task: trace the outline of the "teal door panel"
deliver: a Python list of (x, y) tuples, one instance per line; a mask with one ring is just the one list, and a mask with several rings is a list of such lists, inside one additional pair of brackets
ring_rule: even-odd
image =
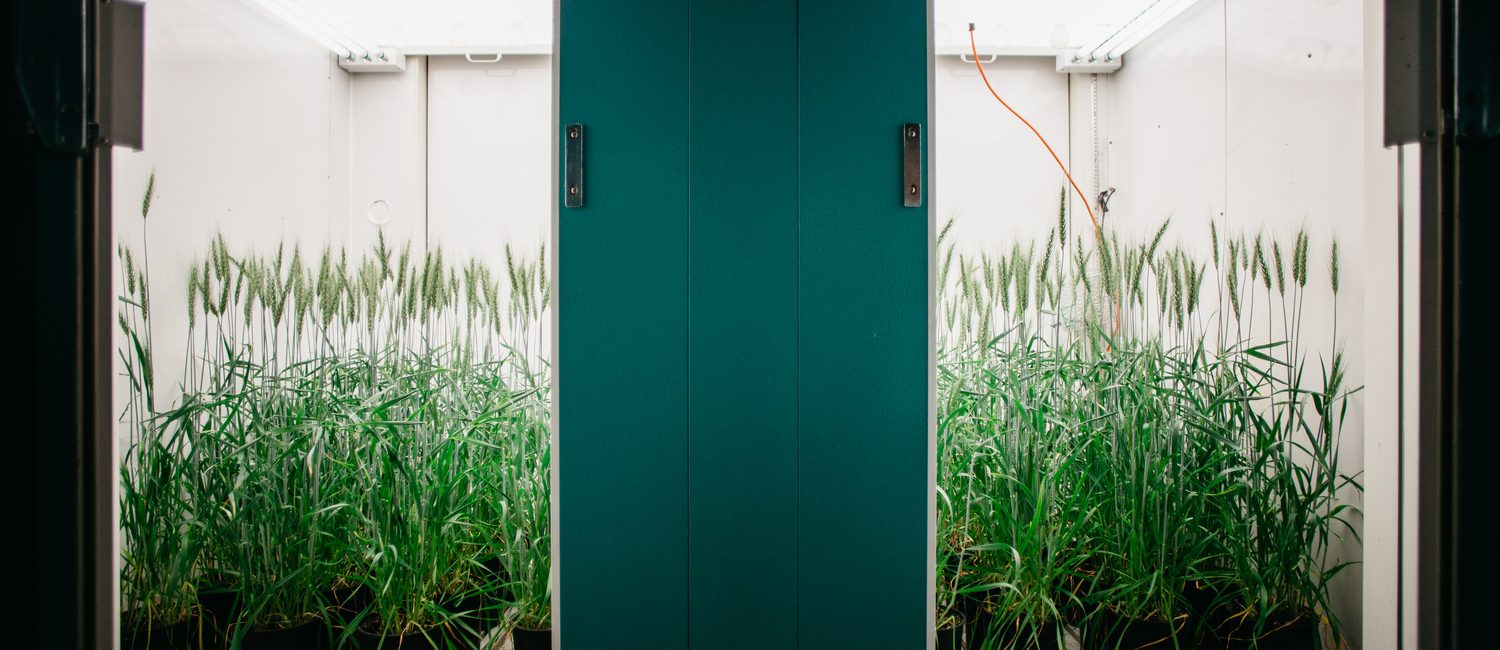
[(928, 641), (929, 285), (929, 210), (902, 207), (900, 126), (927, 118), (927, 4), (908, 0), (872, 0), (856, 4), (821, 0), (649, 0), (631, 3), (566, 0), (559, 11), (559, 121), (585, 125), (584, 207), (559, 209), (557, 409), (558, 633), (566, 648), (923, 648)]
[(692, 0), (690, 9), (691, 71), (689, 298), (689, 587), (690, 641), (693, 648), (796, 648), (797, 398), (797, 0), (738, 1)]
[(928, 357), (929, 211), (902, 207), (901, 125), (927, 121), (927, 4), (911, 0), (865, 0), (854, 12), (848, 2), (803, 0), (800, 4), (800, 276), (799, 648), (922, 648), (928, 641), (928, 445)]
[(559, 121), (585, 125), (585, 206), (559, 209), (558, 258), (557, 456), (552, 469), (557, 473), (559, 598), (557, 622), (560, 641), (569, 648), (687, 648), (687, 418), (688, 54), (686, 0), (636, 0), (627, 6), (609, 2), (568, 0), (560, 8)]

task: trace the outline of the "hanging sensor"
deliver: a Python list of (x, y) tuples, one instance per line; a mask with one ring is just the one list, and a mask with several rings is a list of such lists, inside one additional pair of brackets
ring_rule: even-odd
[(1110, 209), (1109, 206), (1109, 202), (1116, 190), (1115, 188), (1110, 188), (1099, 193), (1098, 202), (1100, 209), (1101, 220), (1106, 217)]
[(584, 204), (584, 129), (581, 123), (566, 124), (564, 131), (564, 181), (563, 185), (564, 199), (564, 206), (570, 208), (581, 208)]

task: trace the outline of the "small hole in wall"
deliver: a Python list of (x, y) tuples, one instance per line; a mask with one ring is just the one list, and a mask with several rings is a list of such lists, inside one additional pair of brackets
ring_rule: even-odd
[(374, 225), (381, 226), (390, 222), (391, 218), (391, 209), (388, 202), (381, 199), (377, 199), (370, 204), (367, 210), (367, 219)]

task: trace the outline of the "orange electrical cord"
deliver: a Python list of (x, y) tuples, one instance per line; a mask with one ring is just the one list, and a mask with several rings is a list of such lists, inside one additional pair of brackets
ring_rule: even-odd
[[(1105, 245), (1102, 239), (1102, 229), (1092, 210), (1091, 203), (1083, 193), (1058, 155), (1042, 135), (1032, 124), (1001, 97), (989, 81), (979, 58), (974, 33), (974, 23), (969, 23), (969, 34), (974, 62), (985, 85), (994, 98), (1031, 131), (1048, 151), (1084, 205), (1093, 227), (1097, 242), (1101, 246)], [(1120, 301), (1118, 293), (1114, 296), (1115, 302), (1113, 333), (1118, 334), (1120, 322)]]
[(992, 86), (980, 62), (974, 35), (974, 23), (969, 23), (969, 30), (970, 42), (975, 64), (987, 89), (1007, 110), (1024, 124), (1042, 143), (1063, 173), (1085, 207), (1096, 232), (1096, 237), (1099, 236), (1099, 224), (1091, 208), (1091, 203), (1081, 191), (1066, 167), (1058, 155), (1038, 130), (1003, 99)]

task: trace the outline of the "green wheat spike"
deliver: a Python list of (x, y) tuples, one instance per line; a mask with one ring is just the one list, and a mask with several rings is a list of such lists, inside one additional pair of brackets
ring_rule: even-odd
[(1272, 239), (1272, 246), (1273, 258), (1275, 269), (1275, 282), (1278, 293), (1285, 295), (1285, 287), (1282, 256), (1279, 245), (1279, 241)]
[(1213, 264), (1215, 269), (1219, 268), (1220, 259), (1219, 242), (1218, 232), (1216, 222), (1211, 217), (1210, 222), (1211, 246)]
[(1135, 263), (1131, 278), (1132, 293), (1138, 306), (1144, 307), (1146, 298), (1143, 283), (1144, 273), (1148, 260), (1147, 249), (1142, 245), (1137, 251), (1135, 255)]
[(1060, 187), (1059, 197), (1058, 218), (1058, 224), (1057, 231), (1060, 245), (1066, 242), (1067, 228), (1066, 222), (1067, 210), (1067, 188), (1065, 185)]
[(950, 217), (945, 223), (939, 232), (937, 239), (937, 243), (940, 247), (945, 241), (956, 222), (956, 217)]
[(386, 243), (383, 228), (378, 233), (376, 249), (376, 256), (379, 264), (380, 276), (382, 280), (392, 277), (391, 256), (391, 252)]
[(1201, 264), (1191, 270), (1191, 281), (1189, 284), (1189, 288), (1187, 312), (1190, 316), (1195, 313), (1200, 300), (1201, 290), (1206, 273), (1207, 267)]
[(1001, 255), (997, 263), (998, 281), (997, 287), (1002, 309), (1009, 312), (1011, 303), (1011, 289), (1013, 268), (1009, 256)]
[(408, 241), (403, 244), (398, 260), (397, 268), (395, 272), (397, 283), (396, 291), (399, 293), (408, 288), (406, 281), (407, 272), (410, 268), (411, 256), (411, 242)]
[(136, 282), (139, 293), (142, 314), (149, 313), (150, 309), (150, 299), (151, 293), (150, 288), (147, 284), (147, 280), (144, 269), (140, 269)]
[(1082, 242), (1080, 237), (1078, 246), (1075, 247), (1075, 253), (1076, 281), (1083, 286), (1086, 295), (1092, 295), (1093, 290), (1089, 276), (1087, 271), (1089, 254), (1082, 246)]
[(1153, 273), (1156, 279), (1158, 307), (1163, 315), (1168, 315), (1169, 305), (1167, 299), (1169, 295), (1171, 278), (1169, 273), (1159, 257), (1152, 263), (1153, 269)]
[(144, 219), (148, 217), (154, 196), (155, 177), (155, 172), (153, 168), (148, 177), (148, 181), (143, 196), (141, 206), (141, 215)]
[(549, 307), (551, 293), (546, 262), (546, 245), (544, 241), (539, 247), (538, 255), (539, 287), (541, 294), (540, 307), (543, 312)]
[(254, 303), (258, 295), (259, 273), (259, 258), (246, 258), (241, 272), (245, 291), (243, 300), (241, 304), (243, 312), (244, 324), (247, 328), (253, 323)]
[(1147, 253), (1148, 257), (1154, 258), (1162, 242), (1171, 222), (1170, 217), (1161, 224), (1153, 237)]
[(1297, 234), (1294, 247), (1292, 264), (1293, 268), (1293, 278), (1299, 288), (1305, 288), (1307, 280), (1308, 235), (1304, 227)]
[(1173, 321), (1179, 329), (1183, 324), (1183, 309), (1184, 279), (1182, 275), (1182, 265), (1175, 260), (1169, 254), (1167, 263), (1171, 266), (1171, 293)]
[(980, 274), (983, 286), (988, 294), (994, 295), (996, 288), (995, 286), (996, 282), (997, 270), (989, 258), (987, 253), (981, 252), (979, 265), (982, 270)]
[(216, 315), (222, 316), (228, 309), (230, 294), (231, 266), (229, 253), (221, 233), (218, 237), (219, 254), (217, 256), (216, 272), (219, 285), (219, 294), (216, 310)]
[(215, 302), (211, 286), (212, 266), (210, 260), (205, 259), (201, 270), (199, 286), (198, 287), (201, 293), (201, 298), (202, 308), (206, 316), (216, 315), (214, 311)]
[(1268, 291), (1272, 288), (1272, 279), (1267, 262), (1268, 262), (1263, 244), (1261, 235), (1257, 235), (1255, 246), (1255, 263), (1257, 267), (1257, 272), (1264, 284), (1265, 289)]
[(1016, 249), (1018, 254), (1013, 257), (1013, 262), (1016, 267), (1013, 274), (1015, 280), (1017, 312), (1024, 312), (1028, 309), (1030, 293), (1031, 265), (1032, 250), (1023, 255), (1019, 254), (1019, 248)]
[(1330, 257), (1330, 281), (1332, 290), (1335, 296), (1339, 293), (1340, 279), (1339, 252), (1339, 245), (1336, 238), (1331, 244)]
[(127, 280), (127, 290), (130, 295), (134, 295), (137, 291), (136, 278), (136, 269), (131, 249), (127, 248), (124, 251), (125, 273)]
[(1232, 263), (1227, 267), (1226, 274), (1226, 281), (1228, 285), (1227, 289), (1232, 307), (1236, 320), (1240, 320), (1240, 307), (1238, 277), (1238, 264)]
[(189, 330), (193, 329), (196, 321), (197, 301), (199, 293), (199, 284), (197, 272), (197, 264), (189, 264), (187, 284), (187, 312), (189, 320)]

